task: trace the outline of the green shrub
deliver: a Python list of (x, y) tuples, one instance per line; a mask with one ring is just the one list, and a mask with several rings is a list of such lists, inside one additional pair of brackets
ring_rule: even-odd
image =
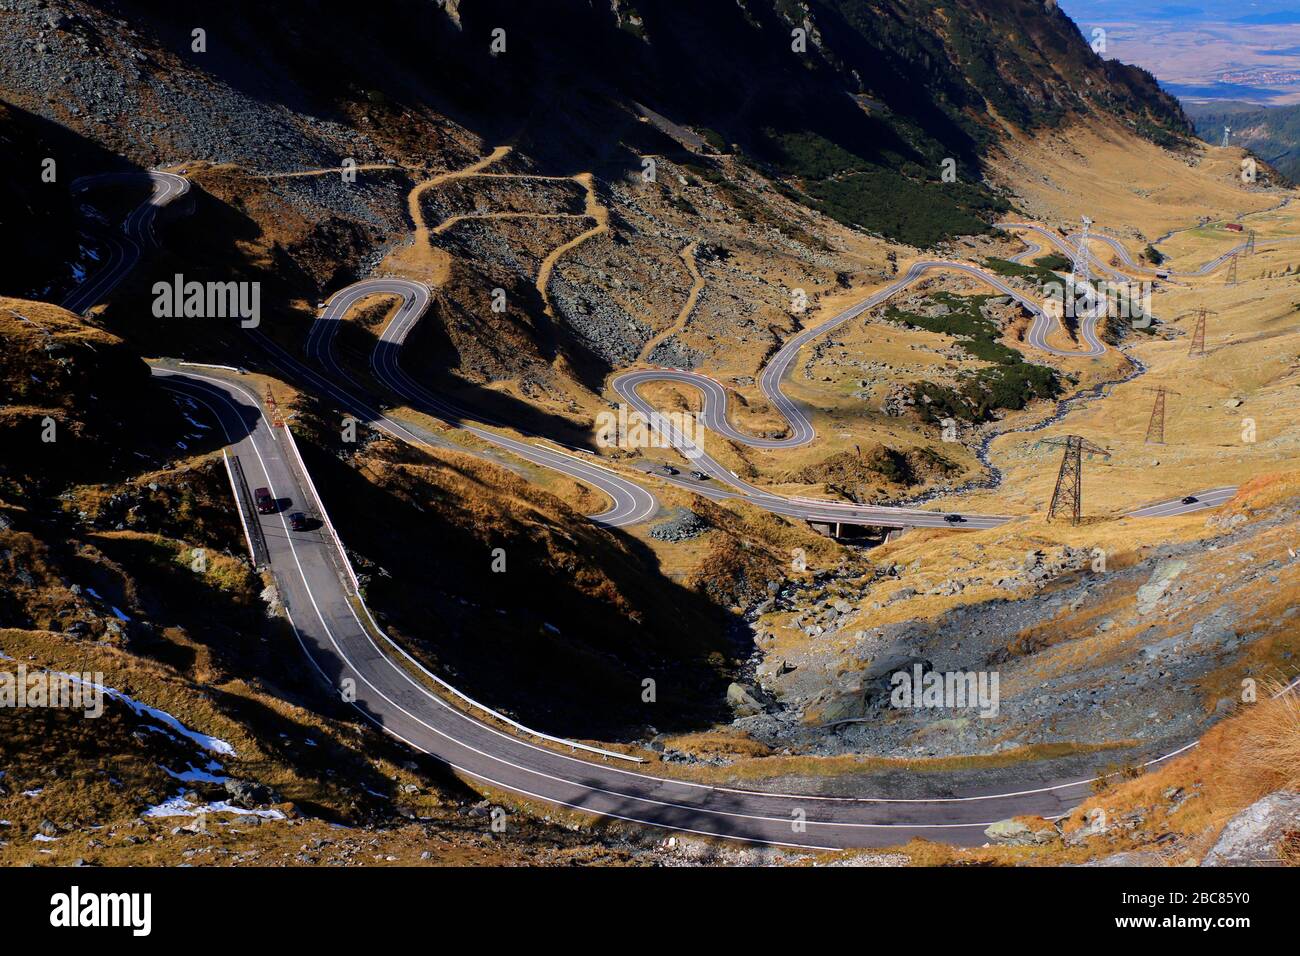
[(1051, 253), (1034, 259), (1034, 265), (1040, 268), (1052, 271), (1061, 271), (1073, 268), (1073, 262), (1068, 258), (1058, 253)]
[(779, 131), (769, 128), (762, 130), (761, 157), (775, 167), (776, 175), (794, 181), (782, 183), (782, 192), (789, 198), (807, 205), (845, 225), (859, 227), (914, 246), (926, 247), (957, 236), (989, 233), (989, 219), (1010, 209), (1008, 202), (980, 183), (945, 183), (927, 177), (939, 173), (937, 161), (931, 174), (920, 163), (897, 156), (887, 149), (869, 158), (809, 130)]
[(1060, 278), (1056, 275), (1052, 269), (1037, 264), (1033, 265), (1027, 265), (996, 257), (991, 257), (983, 261), (982, 265), (987, 269), (1002, 276), (1022, 278), (1039, 283), (1059, 282)]
[(996, 409), (1023, 409), (1031, 400), (1053, 398), (1062, 391), (1055, 369), (1025, 362), (1021, 354), (1000, 341), (1001, 329), (997, 322), (981, 313), (981, 308), (992, 296), (958, 296), (944, 292), (931, 296), (928, 301), (949, 307), (948, 314), (931, 316), (889, 308), (885, 313), (889, 320), (934, 332), (953, 336), (964, 349), (974, 357), (992, 364), (965, 380), (959, 390), (924, 381), (913, 387), (912, 397), (929, 421), (938, 421), (945, 417), (976, 422), (989, 420)]

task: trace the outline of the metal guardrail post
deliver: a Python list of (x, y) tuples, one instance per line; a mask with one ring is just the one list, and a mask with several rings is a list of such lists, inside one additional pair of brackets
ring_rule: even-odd
[(254, 568), (260, 569), (269, 565), (269, 551), (254, 502), (240, 461), (237, 455), (231, 455), (223, 449), (223, 458), (236, 502), (237, 508)]

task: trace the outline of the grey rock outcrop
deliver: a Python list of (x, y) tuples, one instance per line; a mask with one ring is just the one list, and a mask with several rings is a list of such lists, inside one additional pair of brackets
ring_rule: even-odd
[(1202, 862), (1201, 866), (1244, 866), (1279, 865), (1279, 844), (1289, 831), (1300, 831), (1300, 793), (1283, 791), (1268, 795), (1240, 812), (1226, 825), (1219, 838)]

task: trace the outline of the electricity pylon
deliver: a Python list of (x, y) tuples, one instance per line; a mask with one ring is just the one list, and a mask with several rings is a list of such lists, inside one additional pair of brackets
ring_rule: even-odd
[(1253, 255), (1256, 250), (1256, 232), (1252, 229), (1247, 232), (1247, 240), (1243, 249), (1243, 254), (1247, 256)]
[(1069, 435), (1058, 438), (1044, 439), (1043, 444), (1057, 445), (1065, 448), (1047, 520), (1054, 520), (1058, 514), (1069, 510), (1072, 525), (1078, 525), (1081, 515), (1081, 489), (1082, 455), (1085, 451), (1090, 457), (1095, 453), (1109, 458), (1110, 454), (1104, 449), (1077, 435)]
[(1146, 387), (1145, 391), (1155, 392), (1155, 399), (1152, 413), (1148, 426), (1144, 443), (1164, 444), (1164, 432), (1166, 409), (1166, 396), (1170, 394), (1176, 395), (1181, 394), (1164, 386)]
[(1179, 320), (1192, 315), (1196, 315), (1196, 323), (1191, 339), (1191, 344), (1188, 353), (1190, 357), (1201, 357), (1207, 354), (1205, 347), (1205, 335), (1208, 315), (1217, 315), (1218, 313), (1203, 307), (1193, 312), (1179, 316)]
[(1225, 280), (1226, 285), (1235, 286), (1238, 282), (1238, 255), (1234, 254), (1230, 257), (1229, 264), (1229, 268)]
[(1223, 147), (1228, 147), (1230, 144), (1229, 139), (1230, 141), (1231, 128), (1225, 125), (1223, 129), (1224, 133), (1222, 144)]
[(1093, 221), (1086, 214), (1082, 219), (1082, 230), (1079, 235), (1073, 262), (1071, 278), (1075, 284), (1086, 283), (1091, 281), (1090, 268), (1090, 254), (1088, 246), (1089, 231)]

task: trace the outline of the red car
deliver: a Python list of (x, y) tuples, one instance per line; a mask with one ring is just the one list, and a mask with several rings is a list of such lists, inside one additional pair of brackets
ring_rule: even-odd
[(262, 487), (254, 491), (255, 504), (257, 511), (261, 514), (273, 514), (278, 510), (276, 502), (269, 489), (270, 488)]

